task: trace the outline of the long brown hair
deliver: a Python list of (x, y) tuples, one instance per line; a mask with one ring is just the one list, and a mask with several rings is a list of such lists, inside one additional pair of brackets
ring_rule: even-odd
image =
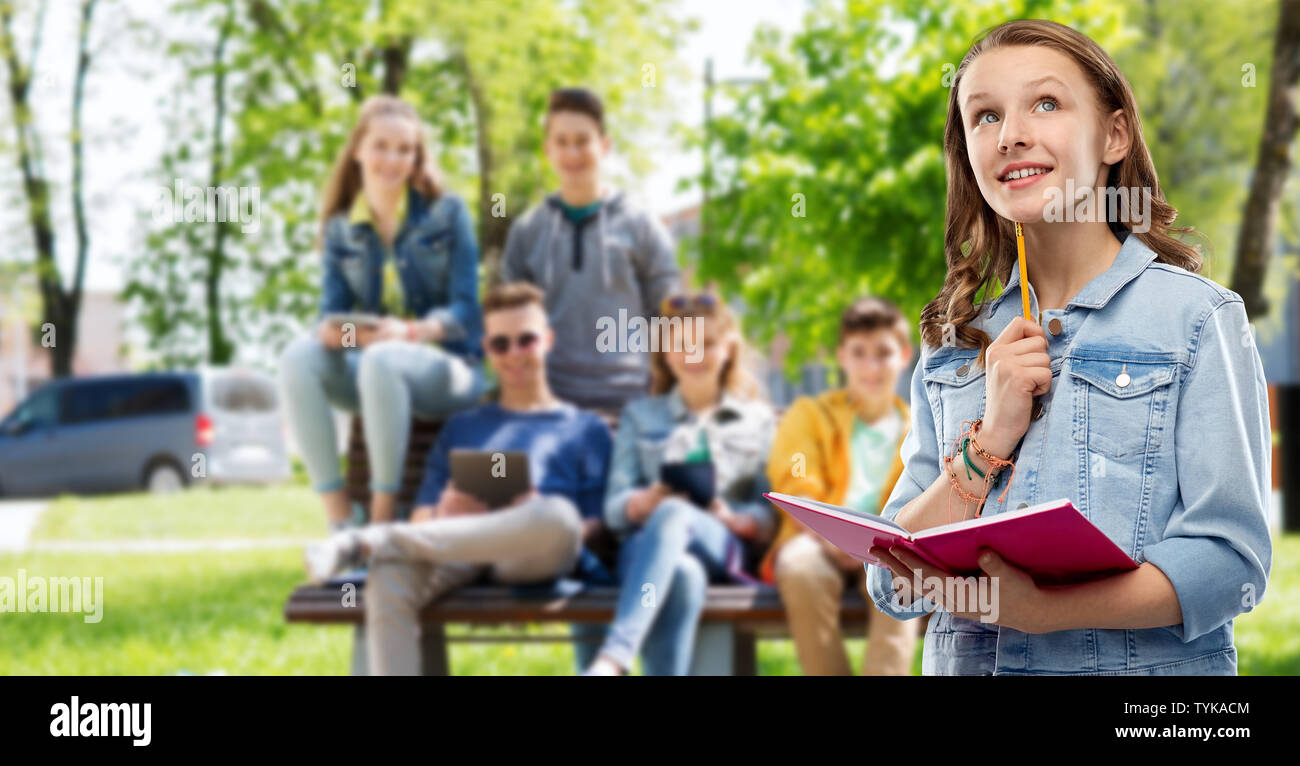
[[(684, 321), (698, 317), (715, 320), (714, 331), (722, 335), (732, 334), (729, 357), (719, 374), (722, 389), (731, 394), (746, 399), (758, 398), (762, 393), (758, 382), (745, 368), (743, 361), (748, 350), (735, 315), (716, 295), (709, 291), (695, 294), (681, 294), (665, 298), (659, 309), (659, 315), (665, 318), (680, 317)], [(663, 323), (659, 349), (650, 354), (651, 393), (657, 395), (669, 392), (678, 381), (666, 359), (666, 350), (672, 347), (672, 330), (669, 324)], [(703, 344), (703, 338), (696, 337), (694, 343)]]
[(364, 136), (370, 121), (379, 116), (396, 116), (412, 120), (417, 127), (416, 160), (408, 184), (426, 198), (433, 201), (442, 191), (427, 150), (425, 129), (414, 107), (402, 99), (386, 94), (369, 97), (363, 103), (358, 120), (336, 157), (324, 189), (321, 208), (319, 237), (323, 240), (326, 224), (333, 215), (349, 210), (362, 186), (361, 168), (354, 155)]
[(1129, 221), (1109, 221), (1110, 229), (1117, 234), (1126, 230), (1156, 252), (1156, 261), (1199, 273), (1202, 258), (1194, 247), (1172, 236), (1169, 232), (1190, 233), (1192, 229), (1171, 227), (1178, 212), (1165, 201), (1142, 133), (1135, 97), (1127, 79), (1106, 52), (1088, 37), (1065, 25), (1045, 20), (1016, 20), (999, 25), (972, 46), (958, 68), (950, 91), (944, 146), (948, 182), (945, 227), (946, 280), (937, 297), (922, 309), (920, 327), (924, 342), (934, 347), (940, 347), (945, 323), (954, 325), (957, 345), (979, 349), (978, 363), (983, 365), (984, 353), (991, 341), (988, 334), (967, 324), (980, 313), (974, 299), (981, 290), (986, 298), (991, 295), (994, 277), (1005, 286), (1017, 257), (1013, 223), (996, 214), (982, 196), (970, 165), (959, 103), (960, 82), (971, 63), (982, 54), (1004, 46), (1044, 46), (1067, 55), (1078, 64), (1094, 89), (1098, 104), (1105, 114), (1122, 108), (1130, 128), (1131, 141), (1127, 155), (1109, 168), (1107, 187), (1150, 189), (1151, 228), (1145, 233), (1134, 232)]

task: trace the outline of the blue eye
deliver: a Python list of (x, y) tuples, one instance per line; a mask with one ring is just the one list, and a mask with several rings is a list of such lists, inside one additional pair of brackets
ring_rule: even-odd
[(1054, 99), (1048, 98), (1039, 102), (1039, 107), (1051, 107), (1051, 109), (1044, 108), (1044, 111), (1058, 111), (1059, 106)]
[(996, 115), (991, 112), (984, 112), (977, 116), (976, 121), (976, 125), (988, 124), (992, 124), (985, 121), (984, 117), (993, 117), (996, 121)]

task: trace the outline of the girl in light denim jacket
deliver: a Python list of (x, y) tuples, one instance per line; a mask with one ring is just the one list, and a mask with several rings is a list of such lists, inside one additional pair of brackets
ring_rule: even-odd
[[(437, 420), (475, 402), (483, 387), (481, 352), (482, 319), (478, 296), (478, 252), (464, 201), (442, 190), (434, 178), (421, 123), (414, 108), (394, 96), (378, 96), (368, 99), (331, 172), (322, 203), (323, 282), (320, 303), (321, 322), (314, 332), (291, 343), (281, 355), (279, 374), (289, 422), (314, 489), (319, 492), (332, 526), (346, 525), (351, 512), (340, 471), (331, 406), (362, 414), (371, 469), (371, 521), (394, 520), (412, 416)], [(382, 317), (374, 326), (358, 319), (349, 323), (351, 311)]]
[[(710, 293), (666, 297), (659, 315), (679, 325), (664, 327), (660, 348), (651, 352), (652, 395), (631, 401), (623, 408), (614, 443), (606, 492), (605, 519), (610, 529), (625, 538), (619, 555), (618, 572), (622, 587), (613, 623), (588, 674), (611, 675), (627, 673), (639, 652), (646, 675), (685, 675), (690, 670), (697, 629), (709, 581), (753, 581), (743, 572), (748, 546), (770, 542), (776, 527), (775, 509), (761, 496), (768, 488), (764, 467), (776, 425), (771, 406), (757, 396), (757, 385), (741, 366), (742, 342), (737, 322), (726, 306)], [(714, 464), (714, 500), (704, 508), (660, 481), (663, 463), (688, 461), (697, 450)]]
[[(943, 289), (922, 313), (923, 354), (912, 379), (912, 425), (900, 451), (905, 468), (882, 514), (914, 532), (980, 513), (986, 517), (1064, 496), (1141, 566), (1135, 570), (1076, 585), (1041, 588), (1023, 571), (989, 551), (980, 558), (989, 598), (966, 603), (933, 590), (915, 594), (912, 583), (949, 575), (902, 551), (872, 550), (888, 568), (868, 565), (868, 588), (879, 609), (902, 620), (935, 611), (925, 636), (923, 670), (928, 674), (1236, 674), (1233, 617), (1252, 608), (1263, 595), (1272, 559), (1266, 512), (1269, 488), (1270, 433), (1265, 380), (1240, 296), (1203, 277), (1197, 251), (1169, 233), (1176, 213), (1164, 200), (1142, 136), (1133, 91), (1114, 63), (1094, 42), (1068, 27), (1045, 21), (1014, 21), (995, 28), (966, 54), (951, 90), (944, 144), (949, 178), (945, 245), (948, 271)], [(969, 448), (975, 473), (968, 474), (962, 455), (945, 462), (969, 430), (986, 456), (1009, 461), (989, 488), (977, 474), (1000, 467)], [(1013, 220), (1024, 223), (1032, 321), (1023, 317)], [(1125, 194), (1133, 204), (1107, 209), (1107, 200)], [(1092, 211), (1080, 203), (1093, 191)]]

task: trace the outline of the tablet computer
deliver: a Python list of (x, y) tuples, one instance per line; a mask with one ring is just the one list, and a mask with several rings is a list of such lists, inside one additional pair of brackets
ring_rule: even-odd
[(666, 462), (661, 465), (660, 481), (674, 491), (684, 493), (692, 503), (703, 509), (709, 508), (716, 494), (714, 464), (710, 461), (703, 462)]
[(527, 453), (523, 452), (491, 451), (464, 449), (453, 449), (450, 453), (451, 482), (457, 490), (472, 495), (493, 510), (507, 507), (511, 500), (532, 489)]

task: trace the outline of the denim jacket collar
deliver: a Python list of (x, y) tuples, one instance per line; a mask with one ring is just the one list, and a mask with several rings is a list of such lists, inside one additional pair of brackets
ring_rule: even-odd
[[(1140, 275), (1155, 258), (1157, 254), (1129, 231), (1119, 236), (1123, 244), (1113, 263), (1107, 270), (1093, 279), (1070, 300), (1066, 307), (1075, 306), (1092, 309), (1101, 309), (1122, 288)], [(1018, 263), (1013, 263), (1010, 278), (1002, 291), (989, 306), (989, 313), (993, 314), (1006, 296), (1019, 294), (1020, 275)], [(1030, 289), (1031, 295), (1034, 291), (1031, 283)]]

